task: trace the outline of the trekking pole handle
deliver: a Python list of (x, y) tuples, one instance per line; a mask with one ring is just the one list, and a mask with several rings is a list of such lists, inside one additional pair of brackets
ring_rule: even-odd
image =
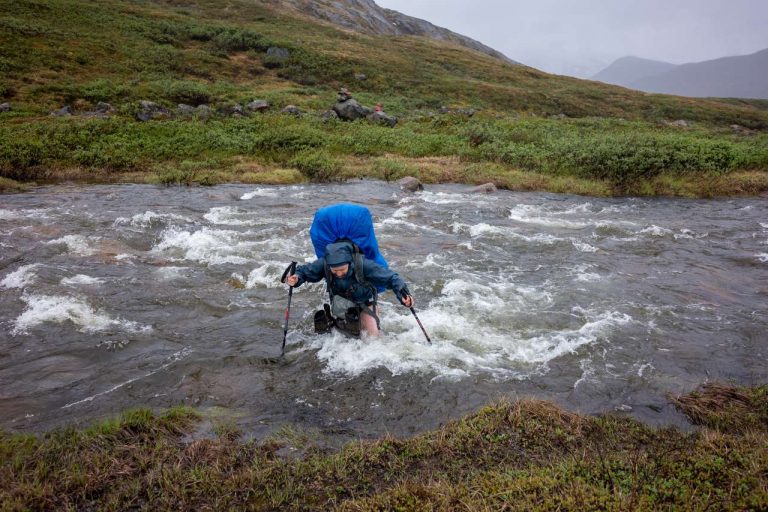
[(292, 261), (290, 265), (287, 267), (282, 275), (281, 279), (281, 283), (285, 283), (288, 276), (294, 274), (298, 262)]

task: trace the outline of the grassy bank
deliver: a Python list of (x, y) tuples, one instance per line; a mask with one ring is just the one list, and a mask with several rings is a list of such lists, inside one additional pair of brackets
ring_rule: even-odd
[[(0, 0), (0, 102), (10, 102), (12, 110), (0, 114), (0, 177), (20, 182), (66, 180), (207, 184), (226, 182), (288, 183), (364, 177), (394, 179), (410, 173), (427, 182), (493, 182), (502, 188), (602, 195), (676, 195), (692, 197), (761, 193), (768, 190), (768, 113), (762, 101), (695, 99), (642, 93), (600, 83), (547, 74), (524, 66), (516, 66), (453, 45), (412, 37), (387, 38), (341, 30), (275, 6), (274, 2), (191, 0), (182, 3), (163, 0)], [(401, 118), (395, 129), (359, 122), (322, 121), (319, 114), (333, 105), (337, 88), (346, 84), (364, 105), (382, 102), (388, 112)], [(135, 120), (139, 100), (151, 100), (172, 110), (179, 104), (212, 106), (212, 119), (189, 118), (141, 123)], [(226, 117), (226, 110), (257, 98), (271, 102), (270, 112), (245, 118)], [(81, 115), (108, 101), (116, 110), (105, 120)], [(441, 106), (478, 109), (476, 116), (437, 113)], [(301, 119), (279, 114), (279, 110), (292, 103), (307, 113)], [(60, 119), (47, 114), (69, 104), (76, 116)], [(290, 52), (285, 60), (266, 54), (274, 45)]]
[(0, 439), (0, 501), (4, 510), (83, 509), (161, 509), (444, 510), (602, 510), (755, 510), (768, 508), (768, 387), (740, 388), (710, 384), (689, 395), (669, 398), (702, 429), (688, 434), (671, 428), (654, 429), (622, 416), (583, 417), (541, 401), (497, 402), (468, 417), (410, 439), (390, 439), (350, 444), (337, 453), (326, 453), (291, 428), (265, 442), (241, 442), (238, 430), (230, 425), (219, 425), (216, 438), (182, 442), (183, 434), (198, 420), (195, 412), (181, 408), (158, 416), (141, 409), (83, 431), (68, 429), (42, 435), (3, 435)]

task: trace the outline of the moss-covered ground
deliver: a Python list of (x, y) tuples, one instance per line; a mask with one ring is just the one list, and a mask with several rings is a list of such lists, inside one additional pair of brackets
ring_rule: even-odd
[(353, 443), (334, 453), (321, 449), (299, 431), (287, 426), (269, 440), (242, 441), (238, 429), (222, 422), (213, 438), (184, 441), (184, 435), (198, 420), (198, 414), (189, 409), (174, 409), (158, 416), (147, 410), (134, 410), (85, 430), (65, 429), (41, 435), (1, 435), (0, 440), (0, 509), (5, 510), (345, 510), (349, 511), (406, 510), (765, 510), (768, 506), (768, 387), (742, 388), (709, 383), (690, 395), (669, 398), (700, 428), (688, 433), (672, 428), (653, 428), (621, 415), (585, 417), (541, 401), (499, 401), (437, 430), (406, 439), (386, 438), (375, 441)]

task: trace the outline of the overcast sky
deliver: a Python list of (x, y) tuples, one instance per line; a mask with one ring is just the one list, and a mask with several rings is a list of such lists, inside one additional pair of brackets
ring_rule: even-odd
[(477, 40), (500, 51), (512, 59), (549, 72), (585, 77), (591, 76), (619, 57), (630, 55), (679, 64), (752, 53), (768, 47), (768, 0), (376, 0), (378, 5), (426, 20)]

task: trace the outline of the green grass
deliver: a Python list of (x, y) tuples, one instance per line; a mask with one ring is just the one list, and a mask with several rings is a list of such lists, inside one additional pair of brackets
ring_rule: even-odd
[(184, 509), (319, 510), (657, 510), (755, 510), (768, 508), (768, 420), (765, 385), (750, 389), (711, 384), (687, 396), (672, 399), (701, 429), (688, 434), (673, 428), (651, 428), (627, 417), (612, 415), (587, 417), (565, 411), (547, 402), (525, 400), (517, 402), (499, 401), (440, 429), (406, 439), (387, 437), (376, 441), (351, 443), (337, 452), (327, 452), (316, 444), (317, 435), (286, 424), (265, 441), (242, 441), (239, 427), (223, 418), (216, 423), (214, 438), (180, 442), (184, 432), (192, 429), (199, 415), (185, 408), (158, 415), (140, 409), (81, 431), (68, 428), (41, 435), (0, 434), (0, 501), (4, 510), (80, 509), (121, 510), (134, 507), (156, 510)]
[[(343, 179), (352, 175), (392, 178), (420, 168), (418, 159), (457, 157), (462, 169), (426, 173), (428, 179), (463, 180), (477, 164), (500, 172), (487, 178), (502, 187), (602, 194), (655, 194), (712, 195), (762, 192), (764, 179), (750, 179), (751, 186), (727, 181), (732, 172), (768, 173), (768, 112), (763, 101), (694, 99), (640, 93), (603, 84), (546, 74), (523, 66), (513, 66), (453, 45), (412, 37), (386, 38), (346, 32), (254, 2), (210, 0), (173, 1), (169, 0), (0, 0), (0, 101), (10, 101), (14, 110), (0, 115), (0, 176), (19, 181), (42, 181), (76, 177), (92, 180), (126, 179), (174, 184), (216, 183), (229, 180), (296, 180), (271, 175), (291, 168), (307, 181)], [(177, 104), (210, 104), (216, 112), (259, 97), (272, 103), (272, 113), (244, 119), (223, 118), (178, 120), (140, 124), (135, 119), (139, 100), (149, 99), (173, 110)], [(386, 110), (401, 119), (395, 130), (365, 123), (322, 122), (318, 114), (333, 104), (337, 87), (348, 85), (363, 104), (383, 103)], [(111, 119), (50, 119), (48, 113), (68, 103), (80, 114), (101, 101), (112, 103), (118, 111)], [(441, 105), (476, 108), (481, 112), (471, 119), (459, 114), (434, 114)], [(276, 112), (291, 103), (309, 113), (298, 120)], [(291, 55), (283, 61), (265, 55), (270, 46), (286, 47)], [(244, 159), (268, 171), (244, 175), (237, 169)], [(404, 168), (382, 168), (383, 155), (398, 155)], [(686, 119), (694, 126), (688, 130), (663, 126), (663, 120)], [(189, 170), (189, 166), (208, 167), (213, 159), (215, 172)], [(700, 182), (717, 183), (716, 189), (695, 190)], [(749, 128), (748, 132), (732, 133), (732, 123)], [(355, 165), (359, 158), (371, 158), (371, 166)], [(355, 81), (355, 73), (366, 73), (368, 80)]]

